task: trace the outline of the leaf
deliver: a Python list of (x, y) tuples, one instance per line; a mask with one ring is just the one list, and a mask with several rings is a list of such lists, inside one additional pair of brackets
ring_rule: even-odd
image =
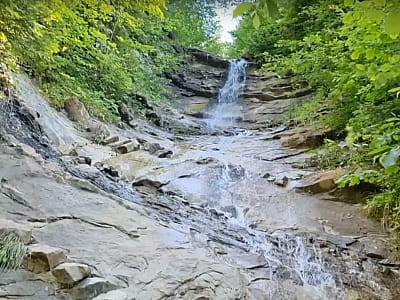
[(233, 16), (236, 17), (237, 17), (244, 14), (246, 12), (254, 8), (254, 4), (250, 2), (245, 2), (238, 5), (233, 12)]
[(344, 5), (347, 6), (352, 6), (354, 2), (354, 0), (344, 0)]
[(391, 93), (395, 93), (400, 91), (400, 87), (398, 87), (396, 88), (391, 89), (387, 92)]
[(385, 20), (385, 26), (384, 26), (386, 33), (390, 35), (392, 38), (396, 38), (400, 33), (400, 10), (398, 9), (391, 11), (387, 16)]
[(259, 14), (255, 14), (253, 18), (253, 26), (257, 29), (259, 28), (261, 24), (260, 19), (258, 15)]
[(279, 16), (279, 12), (278, 7), (275, 0), (267, 0), (267, 5), (268, 13), (270, 17), (275, 18), (278, 16)]
[(381, 66), (381, 70), (385, 72), (388, 72), (391, 68), (392, 70), (392, 65), (388, 64), (385, 64)]
[(385, 155), (381, 161), (381, 163), (384, 168), (387, 168), (396, 165), (397, 161), (400, 156), (400, 149), (398, 148), (393, 148)]
[(389, 146), (385, 145), (383, 146), (382, 146), (369, 152), (368, 154), (369, 156), (373, 156), (381, 154), (388, 151), (390, 148)]

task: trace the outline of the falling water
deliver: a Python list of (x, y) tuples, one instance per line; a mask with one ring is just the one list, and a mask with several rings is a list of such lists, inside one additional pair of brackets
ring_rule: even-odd
[[(245, 197), (260, 198), (260, 203), (267, 203), (263, 196), (257, 194), (258, 187), (254, 184), (255, 180), (254, 175), (240, 166), (241, 161), (238, 161), (238, 167), (226, 164), (220, 168), (217, 174), (212, 175), (209, 186), (212, 198), (209, 202), (209, 207), (222, 209), (228, 205), (233, 208), (234, 214), (230, 213), (227, 214), (231, 222), (245, 228), (251, 238), (246, 241), (250, 249), (264, 256), (271, 273), (267, 275), (273, 284), (269, 288), (268, 292), (270, 299), (283, 299), (280, 289), (280, 282), (287, 279), (299, 285), (317, 286), (321, 287), (320, 293), (324, 293), (324, 287), (339, 288), (335, 279), (328, 271), (319, 251), (311, 246), (306, 244), (302, 238), (283, 231), (272, 234), (268, 234), (254, 230), (246, 220), (245, 214), (240, 204)], [(211, 116), (208, 123), (211, 128), (232, 129), (237, 121), (241, 116), (241, 98), (245, 87), (247, 63), (244, 59), (230, 60), (230, 67), (227, 79), (219, 94), (217, 104), (208, 112)], [(236, 128), (232, 137), (219, 137), (219, 145), (237, 141), (246, 137), (252, 137), (253, 131), (241, 131)], [(238, 188), (239, 184), (246, 186), (245, 191)], [(247, 191), (252, 191), (250, 196)]]
[(208, 122), (209, 126), (213, 128), (218, 127), (226, 127), (232, 125), (240, 115), (241, 108), (239, 103), (245, 86), (247, 65), (247, 61), (243, 59), (235, 59), (230, 61), (230, 66), (228, 76), (226, 81), (219, 93), (216, 105), (211, 109), (209, 113), (211, 117)]

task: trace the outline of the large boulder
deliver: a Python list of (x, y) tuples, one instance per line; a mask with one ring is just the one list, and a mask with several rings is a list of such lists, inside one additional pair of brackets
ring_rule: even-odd
[(339, 177), (345, 175), (348, 171), (344, 169), (338, 169), (320, 172), (306, 177), (298, 183), (295, 187), (297, 190), (310, 192), (313, 193), (324, 193), (329, 192), (333, 190), (337, 187), (335, 180)]
[(83, 264), (75, 263), (62, 263), (55, 268), (52, 272), (53, 275), (61, 286), (65, 286), (70, 287), (74, 285), (78, 282), (89, 276), (91, 274), (91, 270), (89, 266)]
[(65, 249), (63, 249), (52, 247), (45, 245), (36, 244), (29, 247), (28, 250), (28, 254), (25, 261), (26, 268), (30, 271), (38, 274), (47, 272), (53, 269), (59, 265), (65, 262), (67, 258)]
[(73, 121), (80, 123), (86, 123), (90, 118), (90, 116), (83, 103), (79, 101), (76, 97), (71, 97), (65, 101), (64, 107), (67, 113), (68, 118)]

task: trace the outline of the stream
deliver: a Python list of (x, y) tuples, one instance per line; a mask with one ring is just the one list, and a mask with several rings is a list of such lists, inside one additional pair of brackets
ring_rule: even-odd
[[(61, 188), (47, 175), (19, 175), (14, 174), (27, 174), (26, 164), (17, 164), (23, 171), (4, 171), (1, 175), (21, 190), (26, 190), (31, 184), (40, 187), (32, 193), (32, 201), (39, 200), (40, 213), (33, 210), (25, 214), (36, 224), (52, 219), (56, 220), (36, 229), (36, 237), (69, 249), (74, 259), (87, 261), (96, 266), (97, 275), (112, 279), (125, 289), (128, 299), (318, 299), (397, 299), (398, 266), (387, 261), (370, 249), (387, 236), (377, 223), (362, 214), (360, 205), (323, 198), (327, 196), (295, 192), (294, 188), (299, 180), (315, 171), (311, 168), (294, 168), (311, 156), (306, 150), (285, 148), (276, 136), (288, 129), (282, 126), (260, 129), (251, 128), (244, 123), (243, 111), (246, 107), (244, 95), (249, 79), (248, 63), (244, 59), (231, 60), (227, 76), (215, 102), (206, 107), (202, 124), (210, 134), (178, 136), (144, 125), (138, 129), (123, 129), (109, 126), (122, 139), (145, 139), (172, 151), (169, 158), (162, 154), (158, 157), (147, 150), (139, 150), (117, 156), (105, 146), (99, 146), (92, 143), (61, 114), (52, 111), (35, 92), (25, 77), (19, 79), (19, 92), (26, 106), (37, 111), (38, 120), (20, 106), (9, 107), (1, 106), (1, 124), (7, 134), (32, 147), (48, 164), (44, 169), (56, 165), (65, 182), (86, 192), (98, 195), (95, 201), (86, 194), (87, 204), (70, 199), (71, 205), (62, 206), (63, 197), (49, 205), (52, 191)], [(135, 227), (140, 243), (128, 247), (129, 240), (108, 247), (117, 251), (103, 250), (107, 263), (96, 257), (102, 234), (93, 232), (88, 235), (71, 225), (71, 238), (78, 235), (81, 243), (89, 239), (93, 245), (81, 248), (75, 244), (52, 236), (50, 227), (69, 219), (65, 216), (74, 216), (71, 221), (78, 219), (117, 228), (131, 237), (125, 227)], [(90, 157), (95, 168), (75, 163), (59, 153), (54, 144), (62, 145), (61, 139), (82, 145), (79, 154)], [(130, 210), (118, 212), (120, 218), (115, 218), (114, 206), (106, 195), (112, 195), (125, 203)], [(78, 199), (81, 192), (66, 187), (57, 195), (76, 194), (73, 198)], [(110, 166), (118, 172), (118, 177), (111, 176), (104, 166)], [(128, 267), (139, 257), (144, 257), (140, 265)], [(200, 278), (211, 270), (215, 273), (199, 283)], [(110, 215), (101, 212), (101, 204), (109, 207)], [(3, 150), (2, 155), (12, 157), (9, 150)], [(136, 258), (126, 260), (127, 251)], [(2, 170), (14, 170), (11, 163)], [(97, 206), (89, 201), (100, 202)], [(85, 205), (92, 207), (85, 211)]]

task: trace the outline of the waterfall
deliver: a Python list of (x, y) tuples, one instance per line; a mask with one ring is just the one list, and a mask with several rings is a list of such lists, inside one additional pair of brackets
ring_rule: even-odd
[(210, 118), (208, 121), (208, 125), (213, 128), (218, 127), (226, 127), (234, 124), (234, 123), (240, 116), (241, 109), (240, 102), (245, 86), (246, 80), (246, 73), (248, 64), (246, 60), (242, 59), (234, 59), (230, 61), (230, 66), (228, 76), (226, 81), (219, 93), (216, 105), (212, 107), (209, 112)]

